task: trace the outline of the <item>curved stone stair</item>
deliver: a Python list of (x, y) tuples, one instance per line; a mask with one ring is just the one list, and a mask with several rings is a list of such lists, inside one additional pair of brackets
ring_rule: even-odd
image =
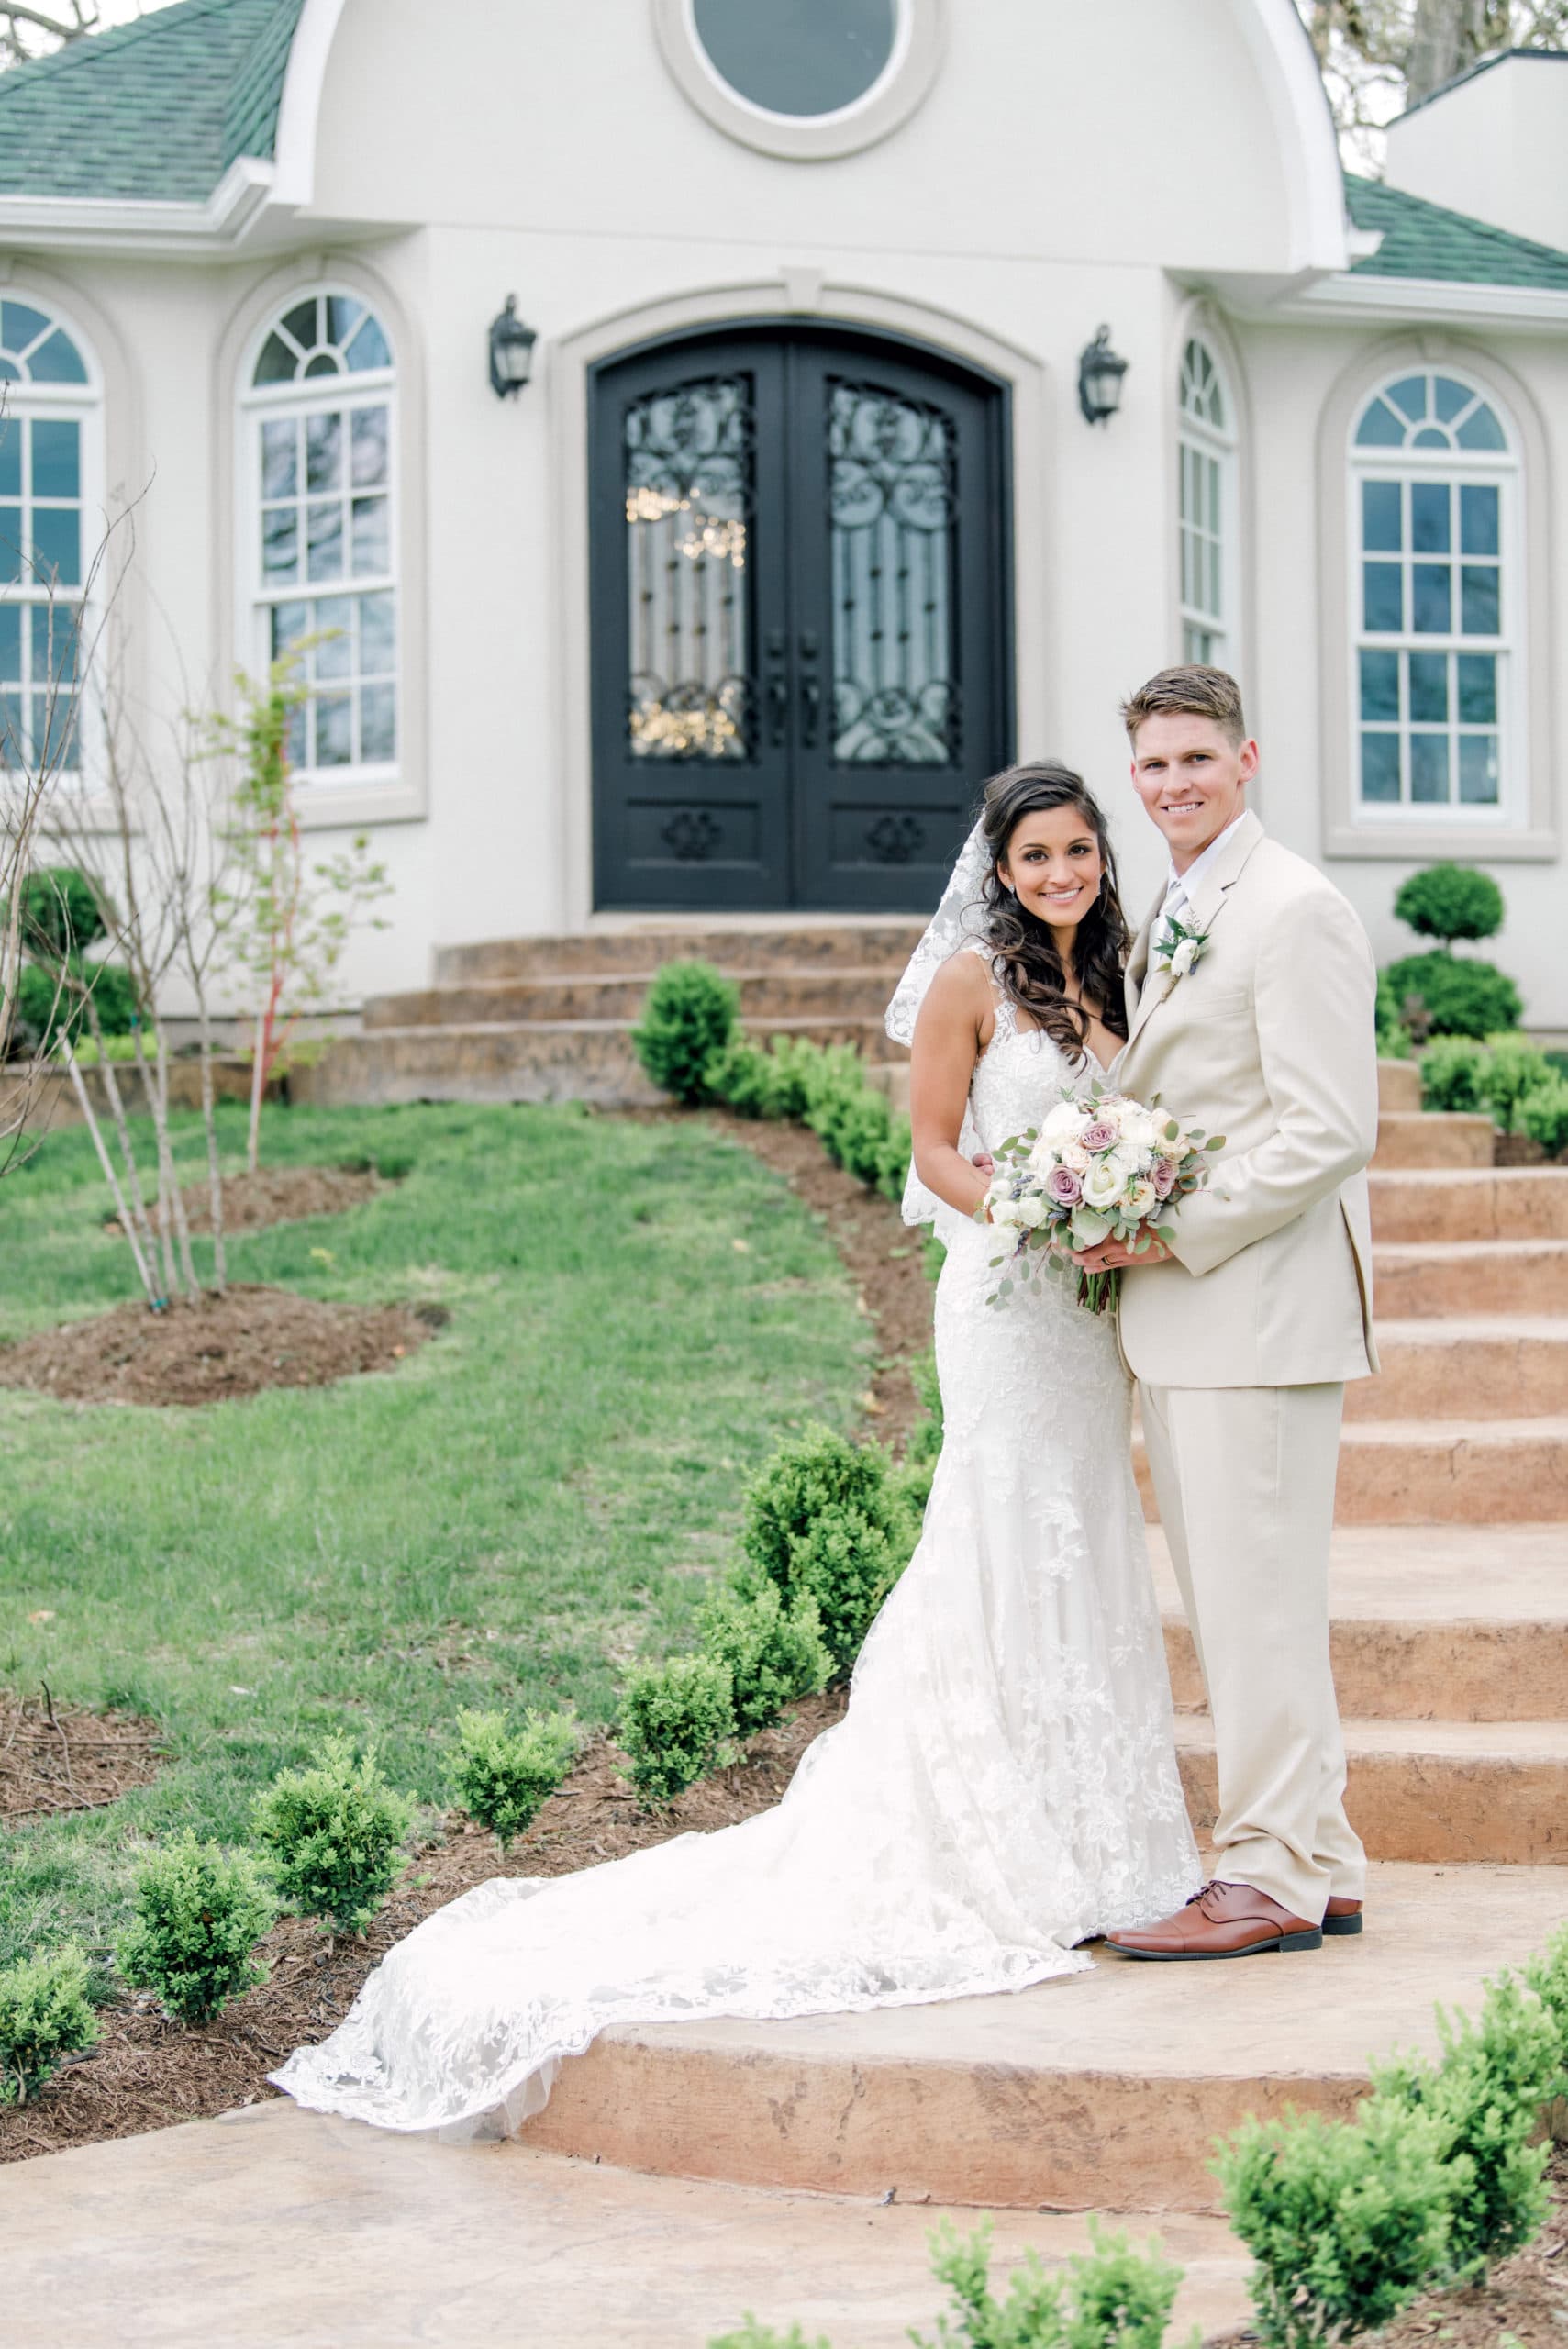
[(431, 986), (373, 997), (364, 1005), (361, 1032), (340, 1038), (294, 1081), (296, 1097), (322, 1104), (438, 1100), (590, 1100), (604, 1106), (651, 1106), (662, 1097), (644, 1077), (629, 1040), (651, 980), (663, 963), (695, 959), (713, 963), (737, 983), (744, 1028), (762, 1036), (781, 1032), (856, 1046), (869, 1062), (882, 1063), (894, 1050), (884, 1036), (882, 1016), (923, 925), (848, 918), (814, 923), (756, 921), (701, 926), (652, 920), (604, 923), (573, 937), (505, 940), (436, 950)]
[[(1474, 2004), (1484, 1977), (1538, 1945), (1568, 1913), (1568, 1169), (1494, 1170), (1485, 1120), (1420, 1116), (1413, 1068), (1386, 1064), (1379, 1075), (1385, 1119), (1371, 1180), (1383, 1375), (1350, 1389), (1331, 1578), (1332, 1649), (1347, 1735), (1350, 1808), (1373, 1857), (1365, 1932), (1308, 1954), (1211, 1966), (1138, 1966), (1098, 1953), (1093, 1972), (1006, 1998), (769, 2025), (735, 2022), (614, 2032), (564, 2073), (529, 2143), (661, 2173), (849, 2195), (896, 2192), (997, 2207), (1207, 2210), (1218, 2206), (1207, 2159), (1212, 2138), (1244, 2117), (1303, 2107), (1347, 2113), (1366, 2085), (1368, 2058), (1402, 2043), (1436, 2046), (1432, 2003)], [(1148, 1531), (1176, 1700), (1184, 1784), (1200, 1833), (1214, 1819), (1215, 1762), (1200, 1678), (1158, 1524)]]

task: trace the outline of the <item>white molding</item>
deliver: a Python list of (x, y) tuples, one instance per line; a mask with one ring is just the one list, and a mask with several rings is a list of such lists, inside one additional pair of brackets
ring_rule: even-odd
[(399, 752), (396, 778), (299, 787), (301, 827), (314, 830), (424, 819), (428, 812), (427, 519), (428, 462), (422, 350), (411, 317), (391, 284), (356, 256), (322, 251), (293, 258), (256, 277), (232, 310), (217, 344), (210, 397), (214, 457), (212, 594), (215, 612), (216, 675), (228, 679), (237, 665), (256, 668), (247, 633), (253, 604), (239, 509), (247, 466), (238, 440), (244, 418), (257, 411), (246, 404), (245, 373), (265, 325), (297, 295), (341, 289), (366, 302), (381, 317), (393, 347), (395, 407)]
[(1400, 323), (1415, 318), (1473, 328), (1479, 321), (1555, 331), (1568, 325), (1568, 290), (1340, 273), (1324, 279), (1257, 315), (1273, 322), (1288, 319), (1322, 323), (1328, 318), (1344, 318), (1365, 324), (1369, 314)]
[(213, 247), (232, 248), (243, 243), (268, 207), (273, 188), (273, 166), (240, 157), (229, 168), (211, 195), (201, 203), (9, 195), (0, 197), (0, 240), (17, 249), (121, 252), (139, 255), (201, 254)]
[(1227, 627), (1229, 667), (1242, 685), (1244, 701), (1251, 709), (1255, 698), (1247, 672), (1252, 647), (1258, 640), (1255, 608), (1253, 416), (1250, 388), (1240, 350), (1224, 313), (1203, 295), (1191, 295), (1177, 306), (1166, 373), (1169, 392), (1165, 436), (1169, 485), (1166, 497), (1167, 562), (1171, 609), (1170, 640), (1173, 662), (1182, 659), (1183, 613), (1180, 594), (1180, 451), (1187, 422), (1179, 405), (1184, 345), (1195, 338), (1209, 345), (1233, 412), (1227, 453), (1233, 507), (1225, 540), (1232, 574)]
[(295, 206), (307, 206), (313, 200), (319, 115), (331, 50), (346, 0), (306, 0), (291, 41), (282, 94), (274, 143), (275, 203)]
[[(1340, 373), (1323, 406), (1318, 440), (1319, 655), (1323, 721), (1322, 844), (1325, 857), (1416, 861), (1461, 853), (1504, 861), (1551, 861), (1560, 853), (1555, 805), (1551, 443), (1529, 387), (1486, 347), (1448, 336), (1399, 334), (1362, 349)], [(1526, 782), (1511, 813), (1458, 810), (1440, 819), (1400, 811), (1387, 821), (1356, 816), (1352, 671), (1357, 635), (1351, 623), (1351, 428), (1370, 392), (1401, 368), (1435, 366), (1470, 376), (1498, 408), (1512, 435), (1515, 528), (1522, 539), (1514, 575), (1524, 582), (1523, 626), (1513, 640), (1523, 669), (1518, 732)], [(1389, 451), (1395, 463), (1408, 462), (1408, 452)]]
[[(771, 279), (695, 288), (641, 306), (625, 307), (585, 324), (550, 347), (543, 374), (552, 495), (550, 520), (557, 591), (551, 597), (550, 665), (555, 682), (554, 726), (563, 818), (558, 897), (568, 930), (589, 927), (593, 912), (591, 685), (589, 588), (588, 386), (590, 367), (641, 342), (790, 315), (792, 271)], [(899, 334), (988, 373), (1011, 394), (1012, 619), (1015, 647), (1051, 645), (1051, 532), (1045, 368), (1037, 355), (945, 309), (827, 277), (813, 315), (828, 323)], [(1044, 660), (1031, 657), (1015, 661), (1015, 721), (1020, 755), (1048, 738), (1052, 684)]]
[(764, 154), (796, 161), (828, 160), (856, 152), (883, 139), (906, 121), (925, 100), (940, 70), (944, 45), (946, 0), (903, 0), (894, 50), (877, 81), (854, 103), (817, 117), (785, 116), (751, 102), (728, 85), (710, 62), (696, 33), (692, 0), (651, 0), (655, 37), (667, 71), (693, 107), (722, 133)]
[(1293, 0), (1231, 0), (1240, 30), (1262, 82), (1284, 178), (1289, 222), (1289, 271), (1343, 271), (1347, 257), (1347, 231), (1342, 171), (1332, 117), (1311, 42)]

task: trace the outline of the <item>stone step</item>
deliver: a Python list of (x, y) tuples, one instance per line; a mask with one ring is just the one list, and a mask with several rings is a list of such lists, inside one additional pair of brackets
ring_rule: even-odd
[(1378, 1314), (1397, 1320), (1471, 1313), (1526, 1316), (1568, 1316), (1568, 1240), (1447, 1241), (1374, 1246), (1373, 1254), (1374, 1294)]
[(1380, 1110), (1377, 1147), (1371, 1165), (1379, 1172), (1408, 1168), (1491, 1168), (1494, 1156), (1494, 1128), (1489, 1117), (1462, 1113), (1434, 1113), (1393, 1111)]
[[(1487, 1722), (1346, 1719), (1342, 1721), (1348, 1762), (1346, 1809), (1372, 1858), (1445, 1865), (1473, 1863), (1568, 1867), (1568, 1720)], [(1199, 1841), (1206, 1841), (1215, 1823), (1217, 1798), (1212, 1725), (1207, 1715), (1181, 1714), (1177, 1720), (1177, 1742), (1189, 1809)]]
[(891, 967), (900, 973), (923, 931), (923, 922), (848, 917), (814, 922), (739, 916), (729, 922), (696, 924), (676, 920), (596, 921), (591, 930), (570, 936), (492, 941), (436, 949), (431, 975), (438, 985), (612, 973), (647, 977), (671, 960), (701, 960), (728, 970)]
[[(631, 1045), (629, 1022), (584, 1020), (439, 1027), (382, 1028), (335, 1040), (317, 1062), (291, 1076), (291, 1097), (319, 1106), (436, 1101), (549, 1102), (582, 1099), (606, 1107), (651, 1106), (666, 1099), (644, 1076)], [(851, 1043), (870, 1061), (888, 1047), (879, 1021), (796, 1017), (769, 1019), (755, 1031), (762, 1041), (775, 1033), (806, 1037), (818, 1043)]]
[[(228, 2115), (16, 2164), (0, 2172), (0, 2223), (6, 2235), (6, 2349), (273, 2349), (286, 2342), (306, 2349), (487, 2349), (523, 2342), (540, 2349), (689, 2349), (736, 2331), (747, 2308), (784, 2336), (795, 2323), (841, 2349), (907, 2349), (911, 2327), (931, 2335), (949, 2296), (931, 2276), (928, 2237), (945, 2211), (893, 2199), (806, 2196), (637, 2173), (517, 2145), (449, 2146), (322, 2118), (279, 2099)], [(1171, 2340), (1230, 2332), (1246, 2319), (1248, 2257), (1221, 2219), (1175, 2212), (1153, 2230), (1186, 2277), (1176, 2301)], [(994, 2238), (995, 2284), (1029, 2248), (1054, 2269), (1089, 2244), (1084, 2216), (1030, 2210), (998, 2213)], [(1105, 2224), (1146, 2242), (1149, 2215), (1106, 2213)], [(958, 2209), (953, 2222), (967, 2235), (977, 2213)]]
[(1099, 1949), (1092, 1971), (1006, 1996), (775, 2023), (730, 2021), (618, 2028), (563, 2066), (549, 2106), (526, 2130), (526, 2143), (638, 2169), (799, 2190), (917, 2198), (999, 2208), (1215, 2210), (1218, 2192), (1208, 2167), (1212, 2140), (1251, 2112), (1275, 2116), (1290, 2106), (1347, 2116), (1366, 2087), (1368, 2059), (1414, 2043), (1437, 2051), (1433, 2002), (1474, 2008), (1485, 1977), (1539, 1948), (1568, 1910), (1568, 1868), (1384, 1865), (1372, 1868), (1365, 1932), (1310, 1953), (1218, 1965), (1138, 1965)]
[[(1518, 1420), (1451, 1419), (1429, 1423), (1352, 1419), (1345, 1425), (1340, 1450), (1335, 1521), (1340, 1525), (1553, 1524), (1568, 1520), (1568, 1416)], [(1158, 1519), (1140, 1436), (1134, 1439), (1134, 1461), (1147, 1519)]]
[[(364, 1005), (363, 1020), (366, 1030), (420, 1026), (463, 1026), (589, 1020), (631, 1022), (641, 1017), (650, 980), (638, 974), (597, 974), (450, 983), (423, 990), (373, 996)], [(880, 1021), (899, 977), (898, 968), (739, 971), (728, 974), (739, 987), (741, 1017), (750, 1023), (807, 1017)]]
[(1568, 1167), (1543, 1166), (1508, 1169), (1373, 1171), (1370, 1178), (1373, 1231), (1376, 1243), (1543, 1240), (1568, 1240)]
[[(1338, 1526), (1333, 1534), (1329, 1585), (1331, 1653), (1340, 1703), (1347, 1715), (1382, 1720), (1480, 1721), (1568, 1720), (1568, 1523), (1537, 1526)], [(1162, 1528), (1148, 1528), (1151, 1566), (1160, 1601), (1174, 1699), (1181, 1711), (1202, 1712), (1207, 1701)]]
[(1377, 1064), (1379, 1110), (1385, 1112), (1418, 1112), (1421, 1105), (1419, 1074), (1414, 1062), (1381, 1058)]
[(1432, 1421), (1462, 1411), (1466, 1419), (1519, 1420), (1568, 1408), (1568, 1318), (1469, 1315), (1402, 1320), (1384, 1318), (1380, 1310), (1376, 1330), (1381, 1375), (1348, 1384), (1345, 1397), (1347, 1421)]

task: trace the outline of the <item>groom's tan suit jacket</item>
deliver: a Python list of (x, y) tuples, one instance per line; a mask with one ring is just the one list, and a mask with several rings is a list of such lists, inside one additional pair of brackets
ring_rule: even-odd
[(1208, 1188), (1186, 1197), (1173, 1217), (1174, 1258), (1158, 1265), (1129, 1268), (1122, 1285), (1119, 1336), (1129, 1369), (1148, 1385), (1164, 1387), (1285, 1386), (1355, 1379), (1374, 1371), (1367, 1164), (1376, 1142), (1375, 971), (1367, 934), (1348, 901), (1316, 868), (1268, 838), (1256, 816), (1247, 812), (1195, 885), (1189, 927), (1209, 933), (1196, 966), (1179, 980), (1151, 965), (1161, 908), (1157, 904), (1137, 939), (1126, 974), (1129, 1036), (1117, 1080), (1121, 1090), (1225, 1137)]

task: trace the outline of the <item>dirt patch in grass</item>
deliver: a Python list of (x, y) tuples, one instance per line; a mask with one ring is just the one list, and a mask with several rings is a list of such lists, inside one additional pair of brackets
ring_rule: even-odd
[[(384, 1186), (374, 1169), (324, 1166), (265, 1167), (224, 1178), (222, 1189), (226, 1232), (252, 1231), (279, 1223), (344, 1212), (369, 1200)], [(205, 1180), (185, 1186), (181, 1194), (191, 1231), (204, 1234), (211, 1230), (211, 1187)], [(122, 1232), (118, 1219), (111, 1216), (104, 1228), (117, 1237)]]
[(723, 1111), (705, 1113), (719, 1130), (746, 1147), (785, 1181), (801, 1202), (822, 1218), (856, 1288), (858, 1301), (875, 1329), (879, 1360), (864, 1406), (879, 1437), (900, 1449), (921, 1408), (908, 1364), (931, 1348), (934, 1290), (925, 1269), (921, 1234), (903, 1224), (899, 1208), (848, 1174), (829, 1159), (817, 1135), (802, 1126), (741, 1119)]
[(253, 1395), (270, 1388), (318, 1386), (360, 1373), (388, 1370), (418, 1348), (448, 1319), (446, 1308), (431, 1305), (365, 1307), (328, 1302), (259, 1285), (234, 1285), (222, 1296), (206, 1292), (195, 1304), (176, 1300), (156, 1314), (139, 1301), (0, 1348), (0, 1385), (28, 1387), (64, 1400), (161, 1406), (194, 1406)]
[(620, 1774), (620, 1756), (603, 1737), (588, 1744), (564, 1787), (544, 1807), (529, 1831), (502, 1856), (491, 1836), (452, 1814), (439, 1841), (419, 1854), (402, 1889), (385, 1905), (363, 1941), (328, 1937), (304, 1920), (284, 1919), (261, 1945), (270, 1977), (214, 2021), (188, 2031), (166, 2020), (146, 1994), (128, 1998), (103, 2012), (103, 2034), (96, 2047), (72, 2061), (27, 2107), (0, 2107), (0, 2163), (218, 2114), (276, 2094), (265, 2078), (295, 2046), (317, 2042), (340, 2021), (375, 1962), (418, 1922), (470, 1887), (497, 1875), (556, 1876), (657, 1843), (679, 1832), (728, 1826), (771, 1807), (782, 1795), (806, 1744), (843, 1712), (842, 1694), (804, 1700), (782, 1721), (750, 1742), (743, 1761), (692, 1787), (664, 1812), (643, 1812)]
[[(0, 1820), (11, 1824), (25, 1819), (101, 1808), (155, 1777), (163, 1765), (161, 1735), (153, 1722), (122, 1712), (92, 1713), (55, 1704), (46, 1688), (36, 1698), (21, 1698), (0, 1690)], [(36, 1620), (48, 1620), (46, 1609)]]

